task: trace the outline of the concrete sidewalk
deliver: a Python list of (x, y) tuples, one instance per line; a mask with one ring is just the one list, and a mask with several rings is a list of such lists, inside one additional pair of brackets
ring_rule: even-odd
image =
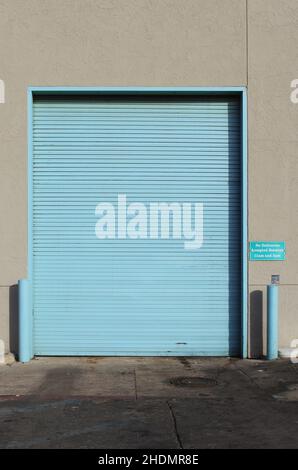
[(120, 448), (171, 449), (232, 448), (298, 448), (298, 365), (285, 360), (272, 362), (218, 358), (38, 358), (27, 364), (16, 363), (0, 368), (0, 448), (96, 448), (103, 449)]

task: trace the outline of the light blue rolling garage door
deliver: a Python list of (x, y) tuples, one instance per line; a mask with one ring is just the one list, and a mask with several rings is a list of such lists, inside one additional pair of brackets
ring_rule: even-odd
[(70, 96), (46, 96), (35, 98), (33, 108), (33, 280), (34, 354), (39, 355), (240, 355), (241, 305), (241, 155), (240, 102), (236, 96), (194, 96), (190, 97), (128, 96)]

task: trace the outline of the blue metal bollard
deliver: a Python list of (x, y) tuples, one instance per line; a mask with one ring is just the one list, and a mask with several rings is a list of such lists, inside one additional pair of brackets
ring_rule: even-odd
[(23, 279), (18, 282), (19, 309), (19, 361), (23, 362), (27, 362), (33, 357), (32, 348), (32, 322), (31, 299), (31, 284), (28, 279)]
[(278, 358), (278, 285), (267, 285), (267, 360), (273, 360)]

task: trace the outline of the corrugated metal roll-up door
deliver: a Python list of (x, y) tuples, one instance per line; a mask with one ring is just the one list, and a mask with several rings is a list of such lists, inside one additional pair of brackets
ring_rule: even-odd
[[(240, 355), (241, 283), (241, 156), (240, 102), (236, 96), (81, 96), (36, 96), (33, 108), (33, 281), (34, 354), (41, 355)], [(168, 238), (160, 233), (162, 222), (158, 219), (150, 220), (150, 203), (176, 203), (183, 209), (185, 203), (197, 204), (199, 214), (203, 215), (203, 242), (200, 248), (186, 249), (184, 234), (175, 238), (171, 224), (174, 220), (174, 213), (170, 213)], [(118, 234), (118, 196), (126, 197), (126, 204), (139, 203), (147, 209), (147, 227), (134, 226), (143, 236), (135, 239), (130, 232)], [(103, 216), (108, 216), (109, 223), (102, 229), (113, 230), (111, 211), (95, 212), (99, 203), (111, 203), (115, 213), (115, 238), (100, 239), (96, 235), (96, 225)], [(140, 212), (133, 206), (127, 214), (127, 224)], [(150, 224), (157, 224), (158, 233), (151, 237)], [(195, 224), (195, 210), (191, 214), (191, 223)]]

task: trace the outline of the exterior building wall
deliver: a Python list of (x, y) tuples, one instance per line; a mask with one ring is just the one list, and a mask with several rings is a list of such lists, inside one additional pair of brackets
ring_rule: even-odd
[[(279, 346), (288, 347), (292, 339), (298, 338), (298, 226), (297, 222), (298, 206), (298, 160), (297, 156), (298, 144), (298, 105), (293, 104), (290, 99), (290, 84), (293, 79), (298, 78), (297, 72), (298, 54), (297, 42), (298, 36), (298, 3), (294, 0), (287, 1), (273, 0), (248, 0), (248, 148), (249, 220), (249, 240), (285, 240), (287, 247), (287, 260), (283, 262), (249, 262), (250, 301), (254, 301), (258, 295), (258, 291), (262, 292), (264, 300), (263, 310), (264, 324), (266, 319), (266, 285), (270, 280), (271, 274), (280, 274), (281, 281), (279, 309), (280, 315)], [(256, 309), (250, 309), (251, 318), (254, 325), (258, 324), (257, 316), (261, 313), (257, 302)]]
[(4, 104), (0, 104), (0, 214), (0, 338), (4, 339), (7, 351), (16, 349), (17, 301), (17, 280), (27, 276), (27, 86), (248, 86), (249, 240), (285, 240), (287, 244), (287, 260), (283, 262), (250, 262), (249, 267), (250, 306), (251, 352), (263, 348), (260, 341), (260, 331), (265, 325), (265, 288), (272, 274), (281, 274), (280, 325), (280, 346), (288, 346), (292, 339), (298, 337), (298, 315), (295, 310), (298, 300), (298, 225), (297, 221), (298, 137), (298, 106), (290, 101), (290, 81), (298, 77), (297, 67), (298, 51), (298, 5), (296, 0), (124, 0), (26, 0), (0, 0), (0, 79), (4, 80), (6, 89)]

